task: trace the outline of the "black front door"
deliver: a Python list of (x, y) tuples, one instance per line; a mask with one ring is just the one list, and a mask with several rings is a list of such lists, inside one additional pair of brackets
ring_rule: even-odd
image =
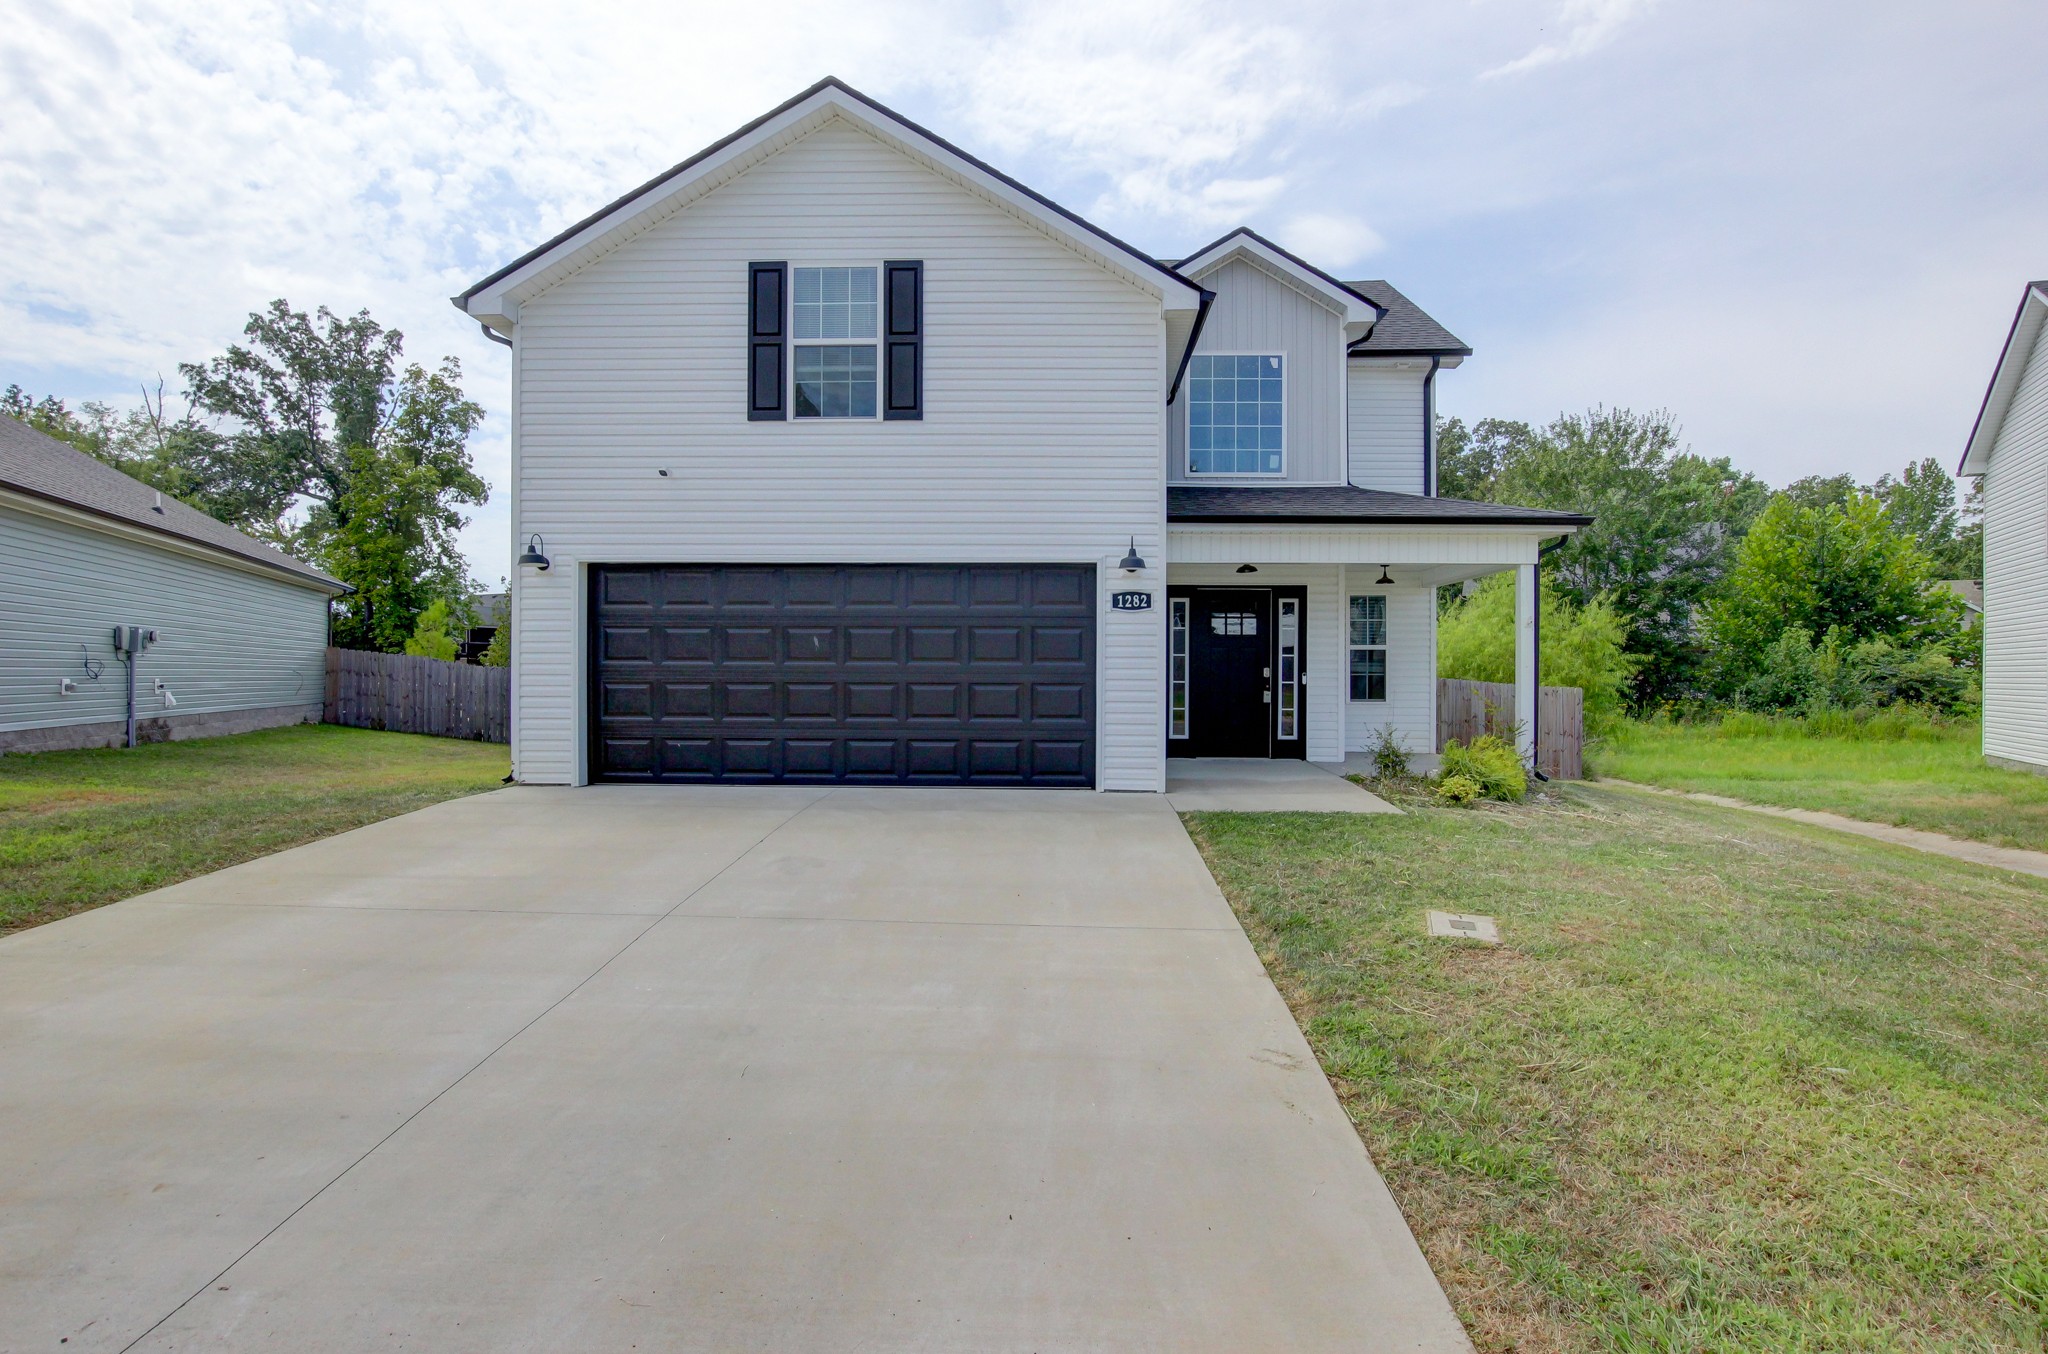
[(1189, 752), (1194, 756), (1263, 758), (1272, 755), (1270, 689), (1273, 599), (1270, 589), (1198, 589), (1192, 593), (1190, 615)]

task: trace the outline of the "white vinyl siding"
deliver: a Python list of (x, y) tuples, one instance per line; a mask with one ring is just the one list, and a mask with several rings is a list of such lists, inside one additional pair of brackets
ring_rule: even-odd
[[(143, 719), (302, 705), (316, 716), (324, 694), (327, 601), (326, 593), (30, 512), (0, 506), (0, 511), (0, 696), (0, 731), (119, 721), (125, 719), (125, 672), (110, 643), (115, 624), (156, 628), (160, 639), (142, 654), (137, 669), (137, 713)], [(152, 683), (164, 679), (177, 703), (168, 707)], [(61, 678), (76, 679), (77, 694), (60, 695)], [(96, 682), (85, 673), (87, 659), (101, 672)]]
[[(583, 778), (586, 566), (614, 562), (1065, 562), (1107, 565), (1103, 590), (1147, 585), (1113, 570), (1134, 536), (1139, 555), (1163, 560), (1164, 332), (1160, 300), (844, 121), (836, 119), (521, 305), (516, 336), (516, 515), (520, 530), (543, 533), (554, 567), (515, 584), (515, 761), (521, 780), (567, 784)], [(924, 260), (924, 418), (920, 421), (746, 421), (746, 268), (749, 261), (906, 258)], [(1163, 783), (1165, 609), (1113, 614), (1099, 601), (1097, 771), (1102, 788), (1157, 790)]]
[(2037, 338), (1987, 462), (1983, 479), (1985, 551), (1983, 748), (1986, 755), (2048, 768), (2048, 327)]
[(1380, 729), (1391, 723), (1412, 757), (1433, 757), (1435, 750), (1436, 693), (1435, 588), (1375, 585), (1380, 574), (1377, 566), (1353, 566), (1347, 569), (1346, 599), (1352, 596), (1384, 596), (1386, 600), (1386, 700), (1350, 700), (1345, 722), (1348, 751), (1367, 751)]
[(1423, 389), (1427, 361), (1402, 366), (1353, 358), (1348, 369), (1349, 482), (1358, 487), (1407, 494), (1424, 494)]
[(1176, 483), (1227, 484), (1341, 483), (1344, 478), (1343, 415), (1344, 320), (1336, 311), (1241, 257), (1197, 278), (1201, 285), (1217, 293), (1195, 351), (1204, 354), (1276, 354), (1285, 357), (1285, 465), (1283, 475), (1190, 475), (1187, 448), (1188, 392), (1185, 381), (1169, 418), (1171, 476)]

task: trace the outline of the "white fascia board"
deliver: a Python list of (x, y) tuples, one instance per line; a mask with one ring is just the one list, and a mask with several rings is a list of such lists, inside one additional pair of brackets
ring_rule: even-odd
[(629, 194), (595, 216), (453, 300), (466, 313), (506, 332), (516, 320), (517, 302), (548, 284), (554, 270), (660, 219), (838, 116), (960, 183), (1129, 282), (1159, 296), (1166, 312), (1197, 311), (1202, 288), (901, 118), (836, 83), (826, 83)]
[(1378, 307), (1344, 287), (1335, 284), (1246, 230), (1241, 229), (1178, 265), (1178, 271), (1189, 277), (1199, 277), (1241, 255), (1259, 261), (1264, 267), (1338, 311), (1346, 324), (1347, 342), (1355, 342), (1380, 316)]
[(2024, 375), (2028, 357), (2033, 351), (2048, 312), (2048, 296), (2037, 286), (2030, 286), (2019, 308), (1998, 361), (1957, 473), (1961, 475), (1980, 475), (1985, 473), (1992, 450), (1998, 439), (2012, 399)]

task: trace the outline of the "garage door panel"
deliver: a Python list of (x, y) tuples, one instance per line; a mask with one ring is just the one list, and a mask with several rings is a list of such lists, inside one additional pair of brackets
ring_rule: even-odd
[(1089, 785), (1093, 777), (1094, 570), (1086, 566), (684, 566), (596, 570), (593, 679), (594, 776), (619, 779)]

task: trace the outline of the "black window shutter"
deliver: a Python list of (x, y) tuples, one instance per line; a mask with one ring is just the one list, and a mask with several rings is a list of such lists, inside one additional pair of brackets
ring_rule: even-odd
[(786, 419), (788, 340), (785, 295), (788, 265), (784, 262), (756, 262), (749, 264), (748, 338), (748, 418), (753, 421)]
[(922, 420), (922, 261), (890, 261), (884, 263), (885, 301), (885, 396), (883, 412), (884, 420)]

